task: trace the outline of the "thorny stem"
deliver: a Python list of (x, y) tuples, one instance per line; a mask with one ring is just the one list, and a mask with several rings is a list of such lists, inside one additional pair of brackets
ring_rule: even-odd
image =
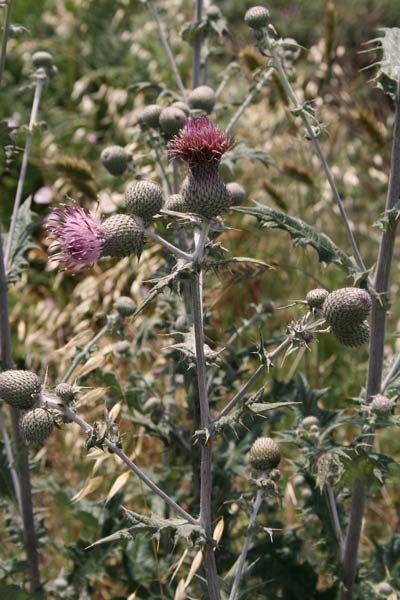
[[(201, 32), (197, 32), (195, 36), (193, 49), (192, 72), (192, 90), (199, 86), (200, 82), (201, 59), (202, 37)], [(203, 10), (203, 0), (195, 0), (195, 24), (197, 25), (201, 22)]]
[[(12, 464), (16, 466), (18, 477), (18, 485), (15, 489), (16, 496), (20, 505), (23, 524), (24, 545), (27, 558), (31, 593), (40, 588), (40, 578), (37, 549), (37, 545), (33, 513), (29, 466), (27, 453), (20, 435), (19, 424), (19, 411), (14, 407), (10, 406), (9, 411), (16, 453)], [(14, 368), (11, 349), (11, 334), (8, 313), (7, 284), (2, 246), (2, 240), (0, 234), (0, 352), (0, 356), (3, 366), (7, 369)]]
[(187, 99), (186, 92), (178, 69), (175, 60), (174, 56), (172, 52), (169, 44), (161, 21), (156, 8), (152, 0), (147, 0), (148, 5), (149, 5), (158, 30), (159, 36), (175, 79), (175, 81), (180, 91), (182, 97), (185, 102)]
[(3, 28), (3, 33), (1, 49), (0, 60), (0, 86), (1, 84), (4, 71), (7, 53), (7, 47), (10, 27), (11, 21), (11, 14), (12, 10), (13, 0), (8, 0), (7, 5), (5, 18)]
[[(122, 450), (106, 437), (105, 436), (103, 443), (127, 465), (129, 469), (133, 471), (144, 484), (148, 486), (151, 490), (164, 500), (165, 503), (189, 522), (194, 525), (199, 525), (199, 521), (195, 519), (181, 507), (161, 489), (154, 483), (152, 479), (145, 474)], [(62, 412), (66, 417), (77, 424), (88, 434), (93, 434), (93, 427), (67, 407), (45, 399), (45, 405), (49, 408), (55, 409)]]
[(75, 357), (63, 377), (60, 383), (64, 383), (68, 381), (69, 378), (74, 371), (76, 367), (82, 360), (86, 358), (92, 347), (106, 334), (109, 329), (109, 325), (108, 323), (102, 327), (102, 328)]
[(317, 136), (316, 136), (305, 112), (302, 108), (294, 91), (287, 77), (281, 61), (277, 53), (273, 42), (265, 30), (264, 39), (265, 43), (272, 58), (272, 67), (276, 69), (288, 96), (296, 109), (297, 109), (306, 129), (308, 137), (312, 142), (326, 176), (341, 217), (354, 254), (355, 261), (362, 272), (366, 272), (366, 269), (353, 233), (341, 198), (325, 156), (320, 144)]
[[(357, 564), (357, 557), (361, 531), (362, 521), (366, 499), (367, 487), (364, 479), (360, 478), (355, 483), (353, 490), (348, 528), (346, 538), (343, 581), (345, 588), (341, 594), (341, 600), (352, 600)], [(383, 365), (386, 318), (385, 307), (373, 296), (370, 349), (366, 390), (366, 402), (371, 403), (371, 397), (380, 392)], [(387, 230), (382, 233), (374, 282), (375, 291), (384, 298), (389, 289), (389, 280), (393, 256), (397, 222), (394, 220), (389, 223)], [(396, 107), (391, 156), (390, 177), (385, 209), (388, 211), (395, 207), (398, 202), (400, 195), (400, 81), (397, 85)], [(367, 443), (372, 447), (374, 437), (368, 436)]]
[(258, 489), (256, 496), (252, 506), (252, 510), (243, 546), (231, 591), (229, 598), (229, 600), (236, 600), (239, 590), (239, 586), (248, 551), (250, 542), (254, 527), (257, 516), (262, 503), (262, 490)]
[(251, 103), (256, 95), (262, 88), (265, 83), (270, 79), (273, 74), (274, 70), (273, 68), (269, 68), (264, 74), (258, 82), (249, 92), (247, 96), (231, 119), (226, 128), (224, 133), (229, 134), (240, 118), (244, 112)]
[(11, 257), (11, 252), (14, 234), (17, 222), (19, 207), (21, 203), (23, 191), (33, 137), (33, 128), (37, 120), (38, 111), (42, 92), (47, 81), (46, 76), (40, 77), (38, 76), (35, 83), (35, 89), (29, 125), (29, 132), (26, 139), (24, 152), (18, 182), (9, 231), (8, 234), (4, 260), (6, 271), (8, 267)]
[(14, 459), (13, 452), (10, 439), (8, 434), (6, 425), (2, 411), (0, 409), (0, 429), (2, 436), (5, 448), (8, 464), (11, 474), (14, 490), (16, 497), (19, 511), (22, 516), (23, 512), (20, 487), (17, 473), (14, 464)]
[(326, 488), (328, 500), (336, 538), (338, 543), (340, 560), (343, 564), (344, 554), (344, 539), (338, 514), (335, 496), (334, 492), (331, 486), (327, 483)]

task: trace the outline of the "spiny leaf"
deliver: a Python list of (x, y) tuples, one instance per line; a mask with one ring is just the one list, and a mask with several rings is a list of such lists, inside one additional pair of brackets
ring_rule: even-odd
[[(19, 206), (17, 219), (11, 246), (10, 258), (7, 273), (7, 279), (8, 283), (13, 283), (17, 281), (23, 270), (27, 267), (28, 263), (25, 257), (26, 252), (30, 249), (36, 247), (32, 240), (32, 232), (36, 226), (33, 220), (34, 213), (31, 210), (31, 196)], [(3, 240), (3, 247), (6, 248), (7, 244), (8, 235), (4, 235)]]
[(216, 275), (220, 276), (227, 274), (236, 281), (241, 279), (244, 277), (251, 278), (260, 276), (265, 271), (274, 268), (273, 265), (266, 263), (263, 261), (245, 257), (232, 257), (234, 258), (224, 259), (213, 261), (204, 261), (203, 266), (205, 270), (213, 270)]
[(235, 166), (240, 160), (245, 159), (249, 160), (253, 162), (257, 160), (261, 162), (264, 166), (268, 167), (274, 164), (274, 162), (268, 154), (261, 150), (248, 147), (245, 143), (238, 143), (233, 149), (225, 153), (220, 163), (229, 168), (230, 172), (234, 172)]
[(261, 222), (262, 226), (273, 229), (277, 228), (288, 232), (292, 239), (294, 247), (301, 246), (299, 247), (310, 245), (318, 252), (319, 259), (323, 264), (336, 263), (348, 273), (353, 275), (359, 272), (357, 267), (351, 258), (340, 249), (334, 243), (328, 236), (317, 229), (311, 226), (299, 218), (290, 216), (285, 213), (257, 203), (255, 207), (235, 207), (234, 210), (256, 217)]
[(379, 30), (383, 34), (367, 43), (374, 44), (382, 50), (382, 58), (370, 66), (379, 66), (376, 78), (378, 82), (378, 86), (386, 93), (391, 96), (395, 97), (397, 87), (400, 77), (400, 28), (392, 27), (394, 28), (380, 28)]

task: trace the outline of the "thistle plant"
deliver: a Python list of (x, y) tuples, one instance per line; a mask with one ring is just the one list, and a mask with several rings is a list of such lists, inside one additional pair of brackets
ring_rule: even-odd
[[(46, 173), (57, 164), (63, 175), (55, 178), (56, 205), (42, 211), (44, 226), (32, 246), (30, 200), (23, 200), (40, 101), (55, 71), (51, 54), (43, 49), (32, 54), (34, 99), (7, 236), (0, 248), (0, 337), (1, 343), (0, 408), (10, 408), (9, 420), (0, 412), (0, 426), (18, 510), (21, 514), (31, 591), (61, 598), (94, 597), (106, 581), (104, 596), (222, 600), (242, 598), (394, 598), (398, 589), (398, 536), (374, 541), (376, 557), (365, 542), (359, 559), (361, 525), (369, 494), (376, 494), (396, 470), (396, 459), (381, 452), (375, 441), (400, 422), (396, 412), (400, 359), (386, 352), (391, 340), (386, 327), (400, 188), (397, 165), (400, 158), (399, 76), (395, 50), (399, 29), (385, 29), (379, 41), (378, 82), (395, 103), (391, 163), (385, 212), (379, 224), (379, 252), (376, 260), (365, 228), (355, 227), (337, 170), (331, 166), (325, 127), (296, 74), (301, 47), (292, 39), (278, 37), (273, 6), (253, 6), (242, 15), (244, 31), (256, 65), (244, 95), (230, 103), (231, 85), (241, 92), (240, 68), (229, 63), (222, 74), (213, 72), (211, 43), (220, 43), (228, 25), (219, 7), (195, 0), (192, 22), (182, 26), (182, 40), (193, 47), (187, 64), (177, 60), (157, 3), (145, 1), (164, 53), (166, 82), (128, 83), (135, 95), (133, 115), (124, 116), (118, 104), (104, 102), (106, 69), (88, 83), (84, 76), (73, 92), (77, 98), (83, 85), (94, 86), (99, 109), (94, 118), (102, 132), (97, 155), (85, 144), (80, 156), (58, 156), (52, 135), (42, 145), (50, 150)], [(71, 573), (62, 568), (39, 580), (37, 545), (47, 543), (32, 505), (28, 454), (39, 480), (47, 457), (59, 465), (56, 478), (38, 486), (50, 496), (75, 501), (70, 513), (84, 524), (82, 537), (68, 546)], [(248, 147), (245, 134), (262, 135), (265, 119), (251, 120), (264, 91), (281, 98), (277, 131), (286, 117), (305, 128), (305, 139), (295, 141), (309, 170), (287, 161), (281, 166), (262, 149)], [(27, 260), (42, 260), (46, 251), (49, 298), (38, 302), (36, 345), (49, 349), (40, 353), (29, 341), (13, 362), (12, 331), (15, 356), (27, 324), (15, 325), (26, 288), (32, 290)], [(286, 261), (300, 252), (304, 264), (287, 266), (301, 271), (302, 296), (294, 292), (290, 275), (283, 300), (275, 289)], [(18, 564), (3, 562), (5, 594), (15, 582), (24, 586)], [(68, 467), (85, 470), (87, 483), (70, 495)], [(265, 229), (286, 231), (296, 250), (278, 253), (278, 234), (266, 235)], [(235, 256), (235, 239), (256, 254), (262, 248), (262, 256)], [(297, 184), (295, 195), (279, 181), (289, 174)], [(270, 194), (279, 208), (258, 201), (261, 192)], [(329, 236), (318, 227), (336, 219), (343, 229), (328, 227)], [(328, 387), (313, 390), (303, 370), (316, 385), (324, 379)], [(363, 554), (367, 551), (374, 566), (367, 575)], [(368, 356), (366, 388), (359, 382)], [(366, 535), (376, 534), (367, 514)], [(6, 521), (10, 537), (15, 534), (12, 517)], [(82, 454), (96, 462), (88, 472)], [(99, 165), (98, 180), (93, 175), (91, 160)], [(333, 54), (331, 37), (325, 52), (330, 60)], [(113, 26), (128, 14), (125, 6)], [(101, 504), (86, 498), (97, 493)], [(238, 311), (244, 320), (233, 324)]]

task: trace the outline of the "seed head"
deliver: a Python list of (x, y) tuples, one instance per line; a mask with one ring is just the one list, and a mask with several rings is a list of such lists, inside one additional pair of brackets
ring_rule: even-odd
[(226, 186), (230, 199), (230, 205), (235, 206), (239, 205), (246, 199), (246, 194), (245, 190), (241, 184), (237, 182), (229, 182)]
[(54, 423), (54, 420), (51, 414), (48, 410), (41, 408), (34, 408), (23, 413), (19, 422), (20, 429), (22, 436), (26, 443), (30, 444), (33, 443), (37, 443), (42, 444), (50, 435), (52, 431)]
[(41, 390), (41, 384), (36, 374), (30, 371), (24, 370), (16, 370), (12, 369), (0, 373), (0, 398), (12, 406), (19, 409), (26, 409), (31, 407), (36, 403), (40, 396)]
[(253, 469), (257, 470), (266, 471), (274, 469), (278, 466), (281, 458), (281, 455), (279, 447), (273, 439), (268, 437), (260, 437), (252, 444), (249, 454), (249, 462)]
[(180, 109), (176, 107), (171, 106), (163, 109), (160, 114), (159, 121), (161, 127), (163, 131), (167, 134), (171, 136), (176, 135), (182, 129), (185, 124), (187, 118), (185, 113)]
[(159, 121), (161, 112), (163, 108), (156, 104), (152, 104), (145, 107), (139, 116), (139, 120), (144, 124), (152, 128), (158, 128), (160, 124)]
[(394, 401), (390, 398), (381, 394), (378, 394), (374, 396), (370, 406), (371, 411), (379, 416), (385, 416), (390, 415), (394, 406)]
[(159, 185), (149, 180), (142, 180), (128, 187), (125, 194), (125, 204), (127, 211), (133, 215), (141, 217), (146, 225), (151, 222), (153, 216), (159, 212), (163, 206), (165, 198), (163, 191)]
[(104, 235), (104, 243), (102, 249), (102, 256), (109, 256), (122, 258), (135, 252), (139, 259), (143, 249), (144, 235), (142, 229), (134, 219), (128, 215), (118, 214), (106, 219), (102, 224)]
[(269, 23), (270, 19), (270, 15), (269, 10), (262, 6), (254, 6), (249, 9), (245, 14), (244, 20), (247, 25), (251, 28), (257, 30), (267, 27)]
[(136, 309), (136, 304), (132, 298), (125, 296), (120, 296), (114, 303), (114, 307), (121, 316), (124, 317), (133, 315)]
[(180, 133), (172, 138), (168, 145), (168, 154), (170, 158), (181, 158), (191, 167), (198, 165), (219, 164), (223, 154), (228, 151), (231, 146), (231, 140), (225, 133), (217, 129), (211, 121), (206, 117), (200, 117), (196, 119), (188, 119), (185, 126)]
[(128, 166), (130, 159), (130, 155), (126, 152), (124, 148), (120, 146), (111, 146), (104, 149), (101, 154), (101, 161), (104, 167), (108, 170), (111, 175), (117, 176), (122, 175), (126, 170)]
[(193, 109), (199, 109), (205, 111), (207, 114), (211, 113), (214, 107), (216, 99), (214, 90), (210, 87), (206, 85), (202, 85), (194, 89), (190, 94), (188, 99), (190, 107)]
[(306, 300), (311, 310), (312, 309), (318, 309), (322, 308), (322, 306), (329, 293), (328, 291), (322, 288), (317, 288), (308, 292), (306, 296)]
[(339, 289), (329, 294), (324, 301), (322, 309), (327, 323), (337, 330), (339, 329), (344, 330), (350, 329), (354, 325), (362, 323), (368, 315), (371, 309), (371, 298), (368, 292), (359, 288), (350, 287)]

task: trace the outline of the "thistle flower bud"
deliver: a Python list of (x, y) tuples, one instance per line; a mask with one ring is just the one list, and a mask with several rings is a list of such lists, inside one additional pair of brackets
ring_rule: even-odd
[(125, 204), (127, 211), (133, 215), (141, 217), (146, 225), (150, 223), (154, 215), (155, 215), (160, 211), (163, 206), (165, 198), (163, 191), (159, 185), (149, 180), (142, 180), (128, 187), (125, 194)]
[(56, 386), (55, 391), (56, 394), (60, 400), (67, 405), (74, 401), (78, 388), (67, 383), (61, 383)]
[(103, 150), (100, 157), (103, 165), (108, 171), (108, 172), (114, 176), (118, 176), (123, 174), (126, 170), (128, 166), (131, 157), (125, 150), (123, 147), (115, 145), (116, 146), (111, 146), (104, 149)]
[(117, 214), (106, 219), (102, 224), (104, 237), (104, 241), (102, 249), (102, 256), (123, 257), (128, 256), (134, 252), (139, 258), (143, 248), (144, 236), (143, 231), (132, 217), (121, 214)]
[(152, 104), (147, 106), (146, 106), (140, 114), (139, 121), (151, 128), (158, 128), (160, 124), (159, 120), (162, 111), (162, 107), (156, 104)]
[(370, 335), (370, 328), (368, 322), (364, 321), (365, 322), (358, 323), (347, 328), (343, 327), (335, 327), (331, 326), (332, 332), (335, 336), (338, 341), (345, 346), (350, 347), (358, 347), (363, 345), (369, 341)]
[(313, 426), (318, 426), (319, 428), (319, 419), (316, 417), (311, 415), (306, 417), (302, 420), (302, 427), (307, 430), (311, 430), (309, 429)]
[(183, 194), (173, 194), (167, 198), (165, 204), (164, 208), (171, 211), (179, 212), (183, 213), (188, 212), (188, 208), (182, 195)]
[(230, 199), (230, 205), (235, 206), (239, 205), (246, 199), (246, 194), (245, 190), (241, 184), (237, 182), (231, 182), (225, 185)]
[(50, 52), (44, 51), (36, 51), (32, 56), (32, 63), (35, 68), (43, 68), (47, 71), (49, 69), (53, 66), (53, 58)]
[(322, 309), (326, 320), (329, 325), (334, 328), (344, 330), (361, 323), (366, 319), (371, 309), (371, 298), (368, 292), (362, 289), (350, 287), (339, 289), (329, 294), (324, 301)]
[(253, 469), (262, 471), (266, 471), (274, 469), (278, 466), (281, 458), (281, 455), (279, 447), (273, 439), (268, 437), (259, 437), (253, 444), (249, 452), (249, 462)]
[(329, 292), (322, 288), (316, 288), (308, 292), (306, 296), (306, 300), (311, 310), (316, 309), (321, 309), (325, 300), (329, 294)]
[(395, 403), (392, 399), (382, 394), (378, 394), (374, 396), (370, 406), (371, 411), (375, 414), (379, 416), (386, 416), (390, 415), (393, 409)]
[(16, 408), (21, 409), (26, 409), (32, 407), (39, 399), (41, 391), (41, 384), (36, 374), (30, 371), (24, 370), (16, 370), (12, 369), (0, 373), (0, 398)]
[(190, 115), (190, 108), (185, 102), (179, 101), (175, 101), (171, 106), (180, 110), (185, 113), (186, 117)]
[(49, 411), (43, 408), (34, 408), (23, 413), (19, 421), (19, 425), (22, 436), (24, 440), (27, 444), (36, 443), (42, 444), (50, 435), (52, 431), (54, 423), (53, 417)]
[(194, 89), (190, 94), (188, 99), (189, 105), (192, 109), (197, 109), (205, 111), (207, 114), (211, 113), (214, 107), (216, 99), (214, 90), (210, 87), (206, 85), (202, 85)]
[(245, 14), (244, 19), (245, 23), (251, 28), (257, 30), (267, 27), (269, 23), (270, 19), (270, 15), (269, 10), (262, 6), (254, 6), (247, 10)]
[(125, 317), (133, 315), (136, 309), (136, 304), (132, 298), (125, 296), (120, 296), (114, 303), (114, 307), (121, 316)]
[(184, 112), (178, 108), (172, 106), (163, 109), (160, 114), (159, 121), (161, 127), (163, 131), (167, 134), (171, 136), (178, 134), (185, 124), (187, 118)]

